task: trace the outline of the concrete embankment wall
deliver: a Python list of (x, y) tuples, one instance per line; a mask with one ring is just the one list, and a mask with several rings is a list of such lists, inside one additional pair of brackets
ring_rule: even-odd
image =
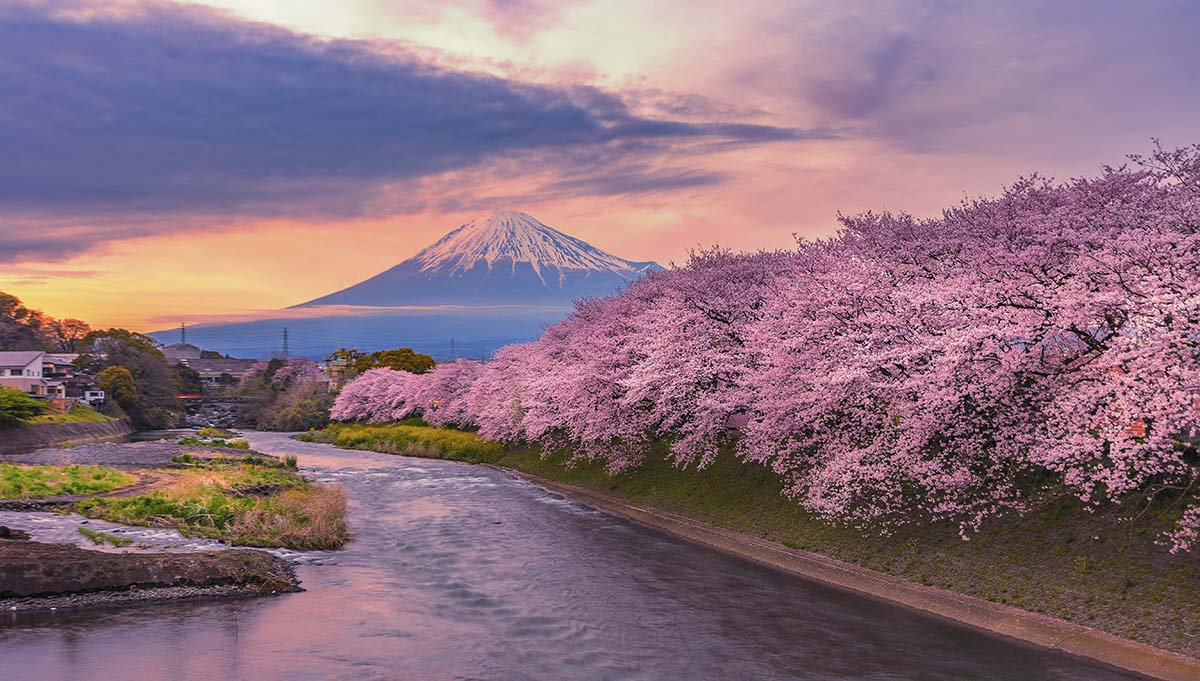
[(22, 453), (42, 448), (121, 440), (134, 431), (126, 420), (99, 422), (35, 424), (14, 428), (0, 429), (0, 455)]

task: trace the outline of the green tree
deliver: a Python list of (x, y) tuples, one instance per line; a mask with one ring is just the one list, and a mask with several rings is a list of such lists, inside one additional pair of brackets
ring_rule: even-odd
[(199, 372), (184, 364), (181, 363), (174, 366), (173, 369), (179, 388), (179, 392), (186, 394), (201, 394), (204, 390), (204, 386)]
[(429, 372), (437, 364), (431, 356), (416, 352), (408, 347), (390, 350), (379, 351), (357, 357), (354, 361), (353, 366), (356, 373), (360, 374), (374, 368), (385, 368), (417, 374)]
[(109, 366), (101, 371), (96, 377), (97, 384), (105, 393), (105, 399), (116, 405), (127, 415), (135, 419), (143, 410), (140, 396), (131, 371), (123, 366)]
[(45, 403), (32, 397), (20, 390), (8, 388), (0, 388), (0, 428), (16, 425), (25, 420), (42, 414), (46, 409)]
[(133, 411), (120, 404), (138, 429), (160, 429), (172, 426), (175, 422), (181, 407), (178, 397), (179, 387), (176, 374), (167, 363), (163, 354), (149, 337), (122, 329), (111, 329), (89, 333), (84, 340), (84, 353), (76, 362), (94, 375), (100, 375), (110, 367), (121, 367), (129, 372), (136, 387), (138, 401)]

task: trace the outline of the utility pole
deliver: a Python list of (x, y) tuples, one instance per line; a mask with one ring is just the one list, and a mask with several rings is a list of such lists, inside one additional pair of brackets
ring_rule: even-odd
[(289, 335), (288, 328), (284, 326), (283, 331), (283, 348), (282, 352), (284, 361), (289, 358)]
[(450, 340), (450, 357), (451, 361), (455, 361), (455, 342), (453, 336)]

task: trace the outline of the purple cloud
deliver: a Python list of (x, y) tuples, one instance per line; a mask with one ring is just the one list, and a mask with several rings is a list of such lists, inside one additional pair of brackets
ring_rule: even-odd
[[(681, 182), (678, 168), (662, 178), (646, 170), (645, 159), (662, 156), (681, 144), (745, 145), (830, 137), (832, 133), (724, 121), (698, 122), (646, 118), (632, 113), (620, 97), (590, 88), (554, 88), (436, 67), (416, 57), (360, 41), (324, 41), (275, 27), (238, 20), (208, 9), (151, 1), (122, 16), (82, 3), (71, 6), (17, 3), (0, 7), (0, 156), (0, 215), (13, 218), (0, 238), (0, 260), (52, 251), (43, 247), (44, 220), (91, 225), (74, 233), (76, 249), (105, 238), (188, 227), (163, 216), (352, 216), (372, 211), (403, 212), (422, 207), (392, 204), (382, 208), (377, 194), (387, 186), (488, 163), (510, 155), (587, 159), (564, 151), (597, 149), (624, 160), (634, 173), (602, 184), (578, 182), (576, 192), (612, 193), (616, 187), (658, 189)], [(63, 9), (91, 9), (84, 19)]]

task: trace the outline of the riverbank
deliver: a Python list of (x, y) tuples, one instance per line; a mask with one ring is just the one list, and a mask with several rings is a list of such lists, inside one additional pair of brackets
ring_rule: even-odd
[(433, 443), (412, 445), (409, 440), (421, 432), (415, 421), (405, 425), (375, 426), (335, 425), (315, 438), (343, 446), (493, 464), (595, 492), (641, 507), (680, 516), (789, 550), (807, 552), (875, 572), (884, 577), (977, 599), (983, 607), (995, 604), (1193, 657), (1200, 655), (1200, 573), (1194, 556), (1173, 556), (1155, 543), (1166, 520), (1151, 512), (1134, 521), (1107, 512), (1088, 514), (1068, 496), (1051, 499), (1025, 515), (990, 524), (965, 543), (948, 523), (905, 528), (887, 537), (825, 523), (782, 497), (780, 480), (766, 469), (735, 460), (726, 452), (705, 469), (679, 469), (667, 463), (662, 452), (651, 452), (641, 466), (610, 476), (601, 465), (587, 462), (571, 464), (565, 452), (545, 456), (535, 448), (503, 448), (481, 441), (477, 447), (459, 445), (442, 457)]
[[(0, 457), (0, 508), (18, 530), (0, 545), (0, 610), (22, 611), (87, 607), (117, 603), (251, 595), (299, 590), (299, 585), (287, 562), (265, 551), (229, 550), (218, 544), (302, 550), (339, 548), (347, 539), (344, 496), (340, 488), (316, 484), (299, 474), (294, 457), (282, 459), (247, 450), (245, 442), (225, 439), (195, 440), (173, 442), (105, 443)], [(94, 548), (64, 542), (60, 535), (46, 541), (39, 533), (36, 511), (74, 512), (78, 533), (94, 542)], [(202, 543), (204, 550), (155, 552), (155, 547), (124, 538), (129, 525), (153, 528)], [(97, 519), (119, 524), (107, 528), (95, 525)]]
[(86, 550), (75, 546), (31, 541), (26, 533), (3, 530), (0, 535), (0, 612), (32, 612), (198, 598), (243, 597), (301, 591), (292, 566), (287, 561), (265, 552), (254, 550), (226, 550), (191, 553), (120, 553)]
[(86, 444), (121, 441), (134, 432), (129, 422), (101, 417), (102, 420), (94, 420), (59, 422), (38, 422), (0, 429), (0, 455), (9, 455), (35, 451), (42, 448), (69, 447)]

